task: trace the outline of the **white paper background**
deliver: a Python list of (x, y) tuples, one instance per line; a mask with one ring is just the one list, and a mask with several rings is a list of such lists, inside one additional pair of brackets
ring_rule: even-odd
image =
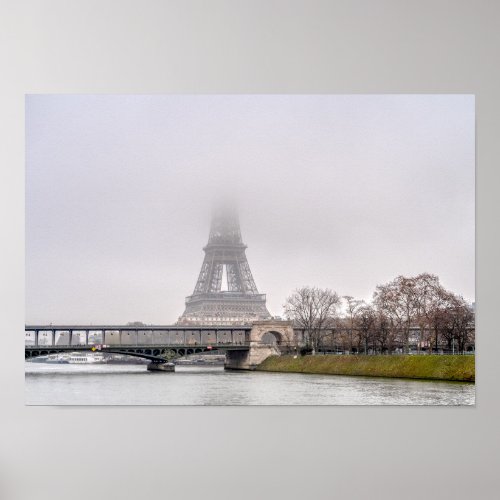
[[(498, 489), (499, 443), (498, 365), (499, 335), (494, 315), (498, 299), (498, 177), (495, 171), (500, 155), (498, 128), (500, 79), (498, 65), (500, 3), (484, 1), (218, 1), (2, 1), (0, 17), (0, 51), (2, 63), (0, 189), (2, 240), (1, 308), (2, 328), (0, 451), (0, 498), (7, 500), (171, 497), (176, 498), (407, 498), (496, 498)], [(477, 132), (477, 408), (310, 408), (49, 408), (24, 406), (22, 353), (24, 314), (24, 93), (89, 93), (472, 93), (476, 94)]]

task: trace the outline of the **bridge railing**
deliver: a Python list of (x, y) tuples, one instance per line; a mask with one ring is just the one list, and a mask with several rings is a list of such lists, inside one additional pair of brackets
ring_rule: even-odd
[(76, 348), (74, 349), (93, 347), (103, 347), (110, 348), (114, 347), (127, 348), (142, 348), (146, 349), (157, 348), (167, 348), (190, 347), (188, 348), (201, 347), (205, 348), (208, 347), (248, 347), (252, 345), (270, 346), (275, 346), (282, 351), (291, 352), (296, 352), (299, 348), (296, 344), (291, 342), (271, 343), (266, 342), (221, 340), (222, 341), (207, 342), (199, 343), (201, 342), (149, 343), (143, 344), (137, 343), (119, 342), (115, 342), (107, 344), (103, 344), (99, 342), (95, 343), (78, 343), (60, 342), (54, 343), (50, 342), (36, 343), (25, 343), (25, 348), (29, 349), (68, 348)]
[(200, 329), (186, 328), (162, 329), (150, 327), (140, 328), (103, 328), (85, 329), (81, 327), (39, 328), (25, 328), (25, 346), (59, 346), (100, 345), (145, 346), (156, 345), (167, 346), (190, 345), (194, 346), (223, 345), (231, 344), (238, 345), (249, 344), (249, 330), (241, 328), (223, 329), (211, 328)]
[(246, 341), (236, 342), (230, 341), (218, 341), (220, 342), (198, 343), (157, 343), (153, 344), (149, 343), (145, 344), (133, 343), (112, 343), (108, 344), (94, 343), (69, 343), (59, 342), (55, 344), (51, 343), (26, 343), (24, 347), (30, 349), (67, 348), (75, 348), (76, 350), (79, 348), (103, 347), (138, 348), (165, 348), (170, 347), (174, 348), (179, 347), (214, 347), (224, 347), (251, 346), (250, 342)]

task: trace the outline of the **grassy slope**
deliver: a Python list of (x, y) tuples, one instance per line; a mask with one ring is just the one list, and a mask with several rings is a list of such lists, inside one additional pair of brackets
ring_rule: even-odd
[(256, 368), (259, 370), (266, 371), (341, 375), (354, 375), (405, 378), (426, 379), (475, 382), (475, 356), (455, 356), (443, 355), (405, 356), (401, 355), (385, 356), (337, 355), (320, 355), (294, 358), (290, 356), (274, 356), (269, 358)]

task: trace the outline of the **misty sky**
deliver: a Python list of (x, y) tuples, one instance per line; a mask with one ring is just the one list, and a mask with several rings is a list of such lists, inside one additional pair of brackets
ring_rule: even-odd
[(26, 97), (26, 322), (31, 323), (125, 323), (131, 321), (160, 324), (172, 324), (184, 310), (184, 298), (192, 293), (203, 259), (202, 247), (207, 243), (212, 201), (229, 193), (237, 194), (243, 240), (248, 246), (247, 255), (259, 292), (267, 294), (269, 312), (280, 316), (285, 298), (295, 288), (306, 284), (332, 288), (341, 294), (369, 300), (376, 286), (402, 274), (437, 273), (444, 286), (474, 301), (474, 96), (449, 95), (389, 96), (35, 96)]

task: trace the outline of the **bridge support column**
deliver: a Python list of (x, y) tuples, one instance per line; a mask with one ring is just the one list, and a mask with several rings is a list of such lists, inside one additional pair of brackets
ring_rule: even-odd
[(175, 365), (172, 363), (160, 363), (150, 362), (147, 366), (147, 370), (150, 371), (170, 372), (174, 372), (175, 370)]
[[(292, 323), (288, 321), (265, 320), (253, 323), (250, 333), (250, 344), (248, 350), (227, 350), (225, 368), (230, 369), (253, 370), (267, 358), (270, 356), (281, 354), (280, 346), (289, 348), (296, 345), (293, 330)], [(275, 338), (276, 343), (268, 343), (265, 339), (268, 334)]]
[(231, 350), (226, 353), (225, 369), (244, 370), (253, 370), (266, 359), (270, 356), (276, 355), (280, 355), (279, 349), (273, 345), (260, 345), (251, 343), (249, 350)]

